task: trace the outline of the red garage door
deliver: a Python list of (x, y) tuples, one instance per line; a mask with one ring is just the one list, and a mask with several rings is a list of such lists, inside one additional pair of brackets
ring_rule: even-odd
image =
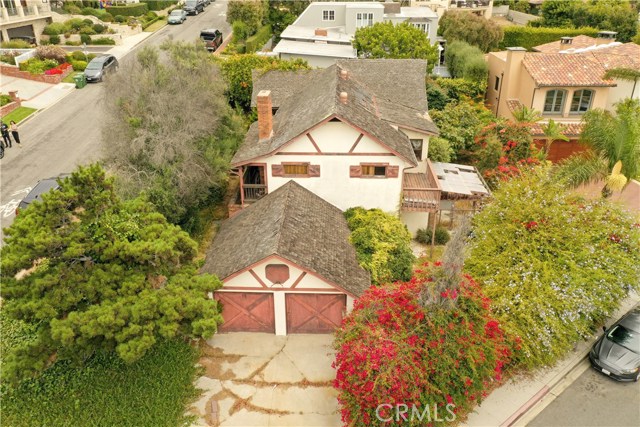
[(275, 333), (275, 327), (273, 293), (255, 293), (233, 292), (219, 292), (215, 294), (217, 299), (222, 303), (223, 309), (222, 314), (225, 322), (219, 328), (219, 332), (236, 332), (240, 331), (253, 332), (262, 332)]
[(287, 320), (287, 333), (333, 333), (336, 328), (340, 326), (343, 315), (346, 309), (346, 295), (310, 294), (286, 294)]

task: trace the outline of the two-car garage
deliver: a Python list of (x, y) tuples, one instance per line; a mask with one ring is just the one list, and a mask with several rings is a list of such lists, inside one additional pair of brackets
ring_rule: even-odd
[[(346, 311), (346, 294), (290, 293), (285, 293), (285, 302), (286, 333), (331, 333), (339, 326)], [(236, 332), (241, 331), (275, 333), (276, 315), (274, 304), (274, 292), (216, 292), (216, 298), (222, 304), (224, 323), (220, 328), (220, 332)]]

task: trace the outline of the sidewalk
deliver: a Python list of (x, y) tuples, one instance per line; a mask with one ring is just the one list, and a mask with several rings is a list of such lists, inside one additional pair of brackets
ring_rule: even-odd
[[(545, 398), (552, 389), (563, 386), (563, 381), (571, 371), (584, 361), (600, 333), (588, 340), (579, 343), (572, 353), (545, 373), (542, 371), (525, 376), (513, 378), (492, 392), (474, 412), (470, 414), (464, 425), (470, 427), (493, 427), (524, 426), (529, 422), (554, 399)], [(608, 327), (633, 307), (640, 302), (640, 295), (633, 293), (620, 307), (606, 324)], [(544, 406), (537, 404), (544, 400)]]

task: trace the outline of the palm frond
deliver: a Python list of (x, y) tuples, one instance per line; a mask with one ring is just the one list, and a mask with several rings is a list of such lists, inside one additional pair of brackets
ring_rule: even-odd
[(604, 74), (603, 79), (608, 80), (616, 78), (616, 79), (634, 81), (640, 78), (640, 71), (634, 69), (624, 68), (615, 68), (609, 70)]
[(534, 123), (542, 119), (540, 112), (532, 108), (531, 109), (523, 105), (522, 107), (515, 110), (512, 113), (516, 121), (520, 123)]
[(586, 183), (597, 181), (606, 177), (608, 171), (607, 162), (603, 158), (590, 154), (585, 154), (581, 153), (572, 156), (566, 159), (557, 165), (554, 170), (554, 177), (564, 185), (570, 188), (574, 188)]

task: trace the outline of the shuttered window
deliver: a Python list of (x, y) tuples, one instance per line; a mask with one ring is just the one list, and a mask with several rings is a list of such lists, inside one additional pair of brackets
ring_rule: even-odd
[(292, 175), (308, 175), (308, 172), (309, 164), (303, 163), (299, 164), (284, 164), (284, 174), (285, 176)]
[(272, 170), (272, 176), (277, 177), (320, 177), (320, 165), (315, 165), (307, 163), (283, 163), (281, 164), (273, 164), (271, 168)]
[(350, 166), (350, 177), (355, 178), (397, 178), (399, 175), (399, 166), (395, 166), (386, 164), (379, 164), (374, 163), (370, 164), (361, 164), (357, 166)]

